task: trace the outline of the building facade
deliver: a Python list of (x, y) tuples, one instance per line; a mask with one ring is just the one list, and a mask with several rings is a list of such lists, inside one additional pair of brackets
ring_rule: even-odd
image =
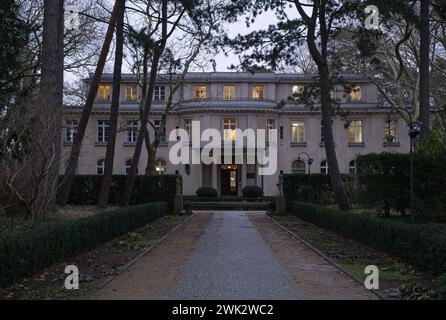
[[(301, 97), (314, 85), (314, 78), (309, 75), (264, 73), (213, 72), (209, 73), (188, 73), (183, 84), (173, 97), (175, 107), (169, 112), (156, 157), (156, 169), (158, 173), (181, 174), (183, 178), (183, 194), (192, 195), (201, 186), (215, 187), (221, 195), (240, 195), (243, 187), (247, 185), (261, 186), (266, 194), (277, 195), (277, 185), (280, 173), (328, 173), (321, 122), (321, 114), (319, 108), (303, 102)], [(338, 160), (341, 172), (350, 174), (356, 170), (356, 157), (361, 154), (387, 152), (408, 152), (410, 144), (405, 120), (393, 113), (388, 121), (389, 107), (379, 103), (377, 88), (371, 82), (356, 75), (344, 75), (341, 84), (334, 87), (332, 94), (344, 114), (333, 116), (333, 129)], [(225, 164), (172, 164), (169, 160), (169, 150), (178, 141), (168, 141), (169, 133), (173, 130), (180, 128), (190, 132), (193, 121), (199, 121), (201, 130), (212, 128), (220, 131), (223, 141), (234, 141), (234, 129), (276, 129), (278, 137), (277, 146), (278, 161), (276, 172), (272, 175), (258, 175), (258, 165), (229, 163)], [(112, 74), (104, 74), (86, 131), (76, 174), (102, 174), (108, 136), (109, 113), (112, 90)], [(119, 114), (114, 166), (114, 174), (126, 174), (130, 167), (139, 127), (138, 104), (142, 91), (134, 75), (123, 75), (120, 95), (121, 101)], [(153, 126), (160, 127), (162, 114), (170, 94), (170, 78), (160, 75), (156, 84), (150, 118), (149, 130), (153, 136)], [(66, 107), (64, 111), (63, 150), (62, 158), (67, 160), (82, 107)], [(148, 153), (143, 149), (138, 168), (138, 174), (144, 174)], [(306, 153), (315, 161), (309, 167)], [(252, 150), (242, 150), (245, 158)]]

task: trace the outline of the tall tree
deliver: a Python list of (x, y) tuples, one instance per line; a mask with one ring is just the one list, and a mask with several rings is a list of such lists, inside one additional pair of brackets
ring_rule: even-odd
[(430, 0), (420, 0), (420, 111), (419, 118), (423, 125), (423, 137), (428, 135), (430, 126)]
[(68, 201), (75, 172), (78, 162), (82, 144), (85, 134), (88, 122), (97, 93), (104, 68), (113, 38), (114, 30), (117, 19), (117, 3), (116, 1), (112, 12), (100, 55), (95, 72), (90, 84), (86, 102), (83, 109), (73, 144), (71, 149), (66, 171), (61, 184), (59, 194), (58, 203), (61, 205), (65, 205)]
[(104, 173), (102, 179), (101, 188), (98, 202), (100, 208), (106, 208), (108, 205), (111, 181), (112, 177), (114, 160), (115, 149), (117, 129), (120, 102), (121, 74), (123, 58), (124, 40), (124, 26), (125, 4), (125, 0), (116, 0), (117, 16), (116, 41), (113, 82), (112, 97), (109, 124), (109, 132), (107, 144)]

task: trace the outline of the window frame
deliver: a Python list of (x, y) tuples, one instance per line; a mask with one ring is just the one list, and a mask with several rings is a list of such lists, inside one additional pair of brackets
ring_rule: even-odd
[[(99, 143), (106, 143), (108, 142), (110, 123), (109, 125), (109, 120), (99, 120), (101, 119), (97, 120), (97, 133), (96, 142)], [(102, 139), (100, 139), (100, 136), (102, 136)], [(102, 122), (102, 124), (99, 123)]]
[[(356, 120), (351, 120), (348, 127), (348, 142), (351, 144), (360, 144), (364, 143), (364, 138), (363, 134), (364, 128), (364, 121), (360, 119), (354, 119)], [(359, 126), (358, 122), (359, 123), (361, 124)], [(359, 138), (359, 139), (356, 138), (360, 137)]]
[(165, 101), (166, 99), (166, 86), (164, 85), (155, 85), (154, 89), (154, 93), (153, 97), (154, 101)]
[[(223, 87), (223, 99), (226, 100), (235, 100), (236, 98), (236, 88), (234, 84), (224, 84)], [(229, 95), (227, 95), (227, 89), (232, 89), (230, 90), (229, 91)]]
[(349, 101), (361, 101), (362, 99), (362, 87), (360, 84), (356, 84), (351, 87), (351, 90), (349, 94)]
[[(306, 174), (307, 170), (307, 166), (305, 162), (301, 159), (296, 159), (292, 162), (291, 169), (292, 174)], [(303, 170), (302, 167), (300, 169), (294, 166), (298, 163), (301, 164), (303, 164)]]
[[(77, 132), (77, 130), (79, 123), (78, 119), (65, 119), (65, 133), (64, 142), (67, 143), (74, 143), (74, 139)], [(75, 125), (74, 123), (75, 121)]]
[[(167, 130), (167, 122), (166, 124), (165, 122), (164, 127), (160, 134), (159, 139), (160, 144), (164, 144), (167, 143), (167, 136), (166, 138)], [(153, 124), (155, 128), (155, 133), (160, 129), (162, 121), (162, 119), (154, 119)]]
[(329, 168), (328, 161), (326, 160), (324, 160), (320, 162), (320, 173), (323, 174), (329, 174)]
[[(103, 158), (101, 158), (96, 161), (96, 175), (103, 175), (105, 170), (105, 159)], [(102, 173), (99, 172), (99, 170), (102, 170)]]
[[(349, 174), (353, 174), (352, 175), (357, 173), (357, 161), (358, 160), (354, 159), (349, 162)], [(355, 165), (352, 165), (353, 164)]]
[[(252, 87), (252, 99), (257, 100), (264, 100), (266, 97), (265, 85), (263, 84), (254, 84)], [(256, 97), (256, 88), (260, 88), (261, 87), (262, 89), (262, 93), (261, 97), (260, 95)]]
[[(195, 85), (194, 86), (194, 99), (197, 100), (207, 99), (207, 86), (202, 84), (197, 84)], [(200, 94), (196, 94), (199, 93), (200, 91)]]
[[(223, 120), (223, 139), (225, 142), (234, 141), (236, 140), (236, 134), (237, 124), (238, 120), (237, 117), (225, 117), (221, 120)], [(229, 135), (229, 140), (228, 137), (228, 133)]]
[[(294, 143), (305, 143), (306, 139), (306, 125), (305, 120), (292, 120), (291, 125), (292, 129), (291, 134), (291, 142)], [(297, 135), (295, 137), (295, 135), (296, 130), (297, 131)]]
[[(163, 159), (159, 158), (155, 160), (155, 170), (157, 174), (162, 175), (167, 173), (167, 162)], [(161, 163), (165, 164), (163, 165), (159, 164)]]
[[(137, 85), (133, 84), (127, 84), (125, 88), (126, 97), (126, 101), (132, 102), (136, 102), (138, 99), (138, 92)], [(130, 88), (130, 92), (129, 90)]]
[[(389, 130), (389, 126), (387, 118), (384, 123), (385, 124), (384, 131), (384, 139), (388, 139), (387, 138), (389, 134), (393, 136), (393, 141), (389, 143), (397, 143), (398, 141), (398, 119), (390, 119), (390, 133)], [(393, 132), (395, 134), (392, 134), (392, 130)], [(388, 141), (385, 142), (388, 143)]]
[(135, 119), (129, 119), (127, 120), (126, 121), (126, 137), (125, 142), (129, 144), (133, 144), (136, 143), (137, 138), (139, 129), (139, 121)]
[(105, 102), (109, 102), (111, 99), (111, 85), (109, 84), (99, 84), (98, 88), (97, 99), (98, 101)]

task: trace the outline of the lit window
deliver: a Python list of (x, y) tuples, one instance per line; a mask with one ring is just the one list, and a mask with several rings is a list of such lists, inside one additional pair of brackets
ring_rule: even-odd
[(158, 159), (157, 161), (156, 159), (156, 164), (155, 169), (157, 174), (165, 174), (166, 172), (166, 162), (163, 160), (162, 159)]
[(356, 160), (352, 160), (349, 164), (349, 173), (352, 174), (356, 174), (357, 172), (357, 164)]
[[(125, 173), (126, 175), (130, 174), (132, 163), (132, 159), (130, 158), (131, 159), (127, 159), (125, 163)], [(138, 175), (138, 168), (136, 168), (136, 172)]]
[(164, 101), (166, 97), (165, 90), (165, 86), (163, 85), (157, 85), (159, 86), (155, 86), (154, 91), (154, 100), (157, 101)]
[(159, 134), (159, 139), (160, 143), (165, 143), (166, 141), (166, 125), (163, 126), (162, 130), (160, 130), (161, 126), (162, 120), (154, 120), (154, 124), (156, 132), (156, 134)]
[(328, 174), (329, 172), (328, 162), (325, 160), (321, 162), (320, 169), (321, 174)]
[(235, 141), (236, 139), (236, 131), (235, 133), (236, 127), (236, 118), (224, 118), (224, 141)]
[(104, 174), (105, 166), (105, 160), (103, 159), (101, 159), (97, 161), (97, 174), (100, 175)]
[(361, 99), (361, 87), (362, 86), (356, 85), (351, 88), (350, 96), (350, 100), (353, 101), (360, 101)]
[(254, 85), (253, 88), (253, 99), (264, 99), (264, 85)]
[(138, 131), (138, 120), (128, 120), (127, 123), (126, 138), (126, 142), (129, 143), (136, 143)]
[(127, 85), (126, 88), (126, 100), (129, 101), (137, 101), (137, 86), (135, 85)]
[(194, 95), (195, 99), (206, 99), (207, 97), (207, 95), (206, 86), (202, 85), (197, 85), (195, 86)]
[(305, 142), (305, 121), (294, 121), (292, 124), (292, 142), (295, 143), (300, 143)]
[(390, 122), (386, 121), (385, 123), (384, 136), (386, 140), (386, 142), (390, 143), (394, 143), (397, 142), (397, 120), (390, 120)]
[(362, 120), (354, 120), (353, 122), (352, 120), (349, 126), (349, 143), (361, 143), (363, 142), (362, 129), (362, 124), (363, 126)]
[(297, 98), (301, 97), (304, 92), (304, 86), (302, 85), (293, 85), (292, 90), (292, 97), (295, 99), (299, 99)]
[(300, 160), (294, 160), (292, 164), (292, 173), (295, 174), (305, 174), (306, 170), (306, 165), (304, 161)]
[(235, 99), (235, 86), (233, 85), (224, 85), (224, 100), (230, 100)]
[(100, 143), (104, 143), (108, 141), (109, 129), (109, 121), (107, 120), (98, 120), (97, 123), (97, 142)]
[(78, 120), (72, 119), (68, 119), (70, 120), (66, 120), (66, 127), (65, 142), (69, 143), (73, 143), (76, 132), (77, 132)]
[(187, 132), (189, 136), (190, 138), (192, 134), (192, 120), (190, 119), (185, 119), (184, 122), (184, 127)]
[(99, 85), (98, 94), (98, 100), (103, 101), (110, 101), (110, 97), (111, 87), (110, 85), (101, 85), (103, 84)]

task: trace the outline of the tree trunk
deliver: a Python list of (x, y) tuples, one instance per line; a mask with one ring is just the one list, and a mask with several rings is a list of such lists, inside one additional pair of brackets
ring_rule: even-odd
[(430, 71), (429, 73), (430, 63), (429, 59), (430, 51), (430, 34), (429, 11), (429, 0), (421, 0), (420, 13), (420, 18), (421, 22), (420, 29), (420, 111), (419, 120), (423, 123), (424, 127), (422, 133), (424, 138), (428, 135), (430, 127), (430, 116), (429, 112), (430, 106)]
[(150, 75), (148, 88), (146, 98), (143, 114), (143, 117), (141, 121), (141, 127), (138, 135), (131, 167), (129, 175), (126, 181), (122, 197), (121, 204), (124, 206), (128, 206), (131, 196), (141, 153), (145, 135), (145, 130), (148, 124), (152, 103), (154, 90), (159, 66), (159, 62), (165, 48), (167, 40), (167, 25), (168, 21), (167, 4), (167, 0), (162, 0), (162, 35), (158, 46), (153, 51), (153, 57), (151, 65)]
[(61, 205), (65, 205), (68, 201), (75, 172), (77, 166), (83, 140), (89, 119), (97, 93), (99, 85), (113, 38), (114, 29), (117, 18), (117, 3), (115, 3), (106, 34), (101, 52), (95, 72), (91, 82), (85, 105), (84, 106), (71, 150), (66, 172), (65, 174), (60, 188), (58, 202)]
[(120, 101), (120, 96), (121, 76), (123, 56), (124, 36), (124, 24), (125, 4), (125, 0), (116, 0), (117, 12), (116, 44), (115, 55), (112, 98), (109, 122), (109, 132), (107, 144), (104, 173), (102, 179), (101, 188), (98, 203), (100, 208), (105, 208), (108, 206), (110, 190), (110, 186), (112, 178), (117, 130)]
[(42, 215), (46, 213), (50, 206), (54, 204), (57, 188), (58, 171), (60, 164), (61, 148), (62, 126), (61, 118), (63, 105), (63, 76), (64, 56), (63, 52), (64, 46), (64, 1), (60, 1), (44, 0), (44, 7), (43, 33), (42, 50), (42, 73), (40, 89), (40, 95), (41, 101), (38, 107), (40, 108), (34, 124), (34, 139), (33, 146), (36, 150), (36, 158), (34, 174), (36, 179), (35, 183), (36, 189), (36, 199), (33, 206), (35, 210), (34, 214)]

